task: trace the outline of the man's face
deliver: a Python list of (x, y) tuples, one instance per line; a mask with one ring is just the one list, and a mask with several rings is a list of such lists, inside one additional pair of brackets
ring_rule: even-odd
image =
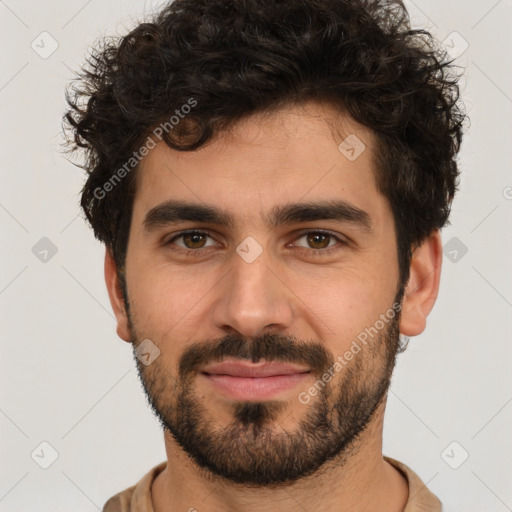
[[(388, 314), (399, 297), (396, 239), (392, 214), (387, 200), (376, 188), (371, 154), (373, 146), (368, 130), (344, 117), (341, 138), (334, 135), (323, 117), (335, 114), (326, 107), (311, 103), (307, 107), (284, 110), (266, 117), (256, 116), (246, 119), (213, 143), (195, 152), (177, 152), (161, 143), (147, 155), (139, 167), (126, 262), (126, 279), (131, 337), (135, 349), (148, 338), (161, 352), (149, 366), (136, 361), (148, 399), (161, 422), (179, 444), (202, 467), (233, 481), (262, 485), (290, 481), (312, 473), (329, 460), (348, 455), (385, 397), (398, 344), (398, 315)], [(171, 205), (169, 201), (219, 209), (231, 217), (231, 224)], [(348, 134), (356, 135), (367, 147), (354, 161), (350, 147), (344, 154), (337, 146)], [(301, 205), (342, 203), (335, 218), (329, 218), (321, 207), (301, 211)], [(364, 332), (373, 334), (355, 350), (353, 342)]]

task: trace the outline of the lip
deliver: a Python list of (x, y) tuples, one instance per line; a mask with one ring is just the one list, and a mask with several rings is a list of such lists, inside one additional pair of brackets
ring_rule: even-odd
[(280, 376), (281, 375), (291, 375), (301, 373), (308, 372), (310, 368), (293, 365), (288, 363), (276, 362), (268, 362), (264, 361), (255, 363), (249, 361), (231, 360), (226, 360), (221, 362), (208, 365), (202, 369), (202, 372), (212, 375), (227, 375), (235, 377), (244, 377), (248, 378)]
[(247, 361), (224, 361), (203, 367), (201, 374), (218, 392), (230, 398), (241, 400), (260, 400), (267, 399), (294, 388), (308, 376), (310, 372), (308, 368), (279, 362), (264, 362), (254, 363)]

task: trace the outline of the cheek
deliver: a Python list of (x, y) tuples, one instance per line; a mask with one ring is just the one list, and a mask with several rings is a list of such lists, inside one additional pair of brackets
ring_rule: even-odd
[(149, 338), (159, 346), (166, 367), (174, 367), (186, 346), (195, 341), (201, 341), (209, 335), (205, 323), (205, 299), (208, 293), (212, 293), (219, 278), (211, 272), (205, 272), (166, 265), (146, 265), (142, 262), (133, 262), (130, 270), (127, 265), (128, 285), (132, 320), (138, 337), (142, 339)]
[(368, 265), (361, 267), (344, 268), (333, 273), (321, 275), (317, 273), (309, 279), (304, 275), (294, 288), (299, 297), (306, 297), (305, 303), (308, 307), (304, 307), (299, 314), (309, 317), (309, 322), (321, 326), (321, 336), (334, 357), (345, 352), (361, 332), (375, 324), (392, 307), (396, 285), (395, 272), (385, 271), (377, 266)]
[(215, 281), (213, 277), (203, 273), (199, 275), (197, 271), (173, 265), (141, 262), (134, 261), (131, 268), (127, 268), (129, 295), (133, 310), (138, 312), (139, 320), (146, 322), (150, 325), (158, 325), (162, 328), (170, 327), (190, 311), (212, 286)]

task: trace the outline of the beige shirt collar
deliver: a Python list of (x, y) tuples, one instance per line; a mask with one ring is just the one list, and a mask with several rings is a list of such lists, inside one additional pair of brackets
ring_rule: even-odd
[[(128, 488), (109, 499), (104, 505), (103, 512), (154, 512), (151, 494), (151, 487), (158, 474), (166, 468), (167, 460), (150, 469), (137, 484)], [(404, 475), (407, 480), (409, 488), (409, 497), (406, 505), (402, 512), (442, 512), (442, 506), (440, 501), (426, 486), (421, 480), (416, 473), (404, 464), (388, 457), (383, 458)]]

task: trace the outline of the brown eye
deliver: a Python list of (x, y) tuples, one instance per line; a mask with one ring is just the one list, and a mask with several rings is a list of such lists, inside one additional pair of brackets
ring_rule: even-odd
[[(216, 244), (212, 238), (207, 232), (195, 231), (189, 231), (187, 232), (183, 232), (175, 236), (164, 245), (176, 246), (180, 250), (202, 251), (201, 250)], [(208, 243), (208, 238), (212, 239), (210, 243)]]
[(321, 231), (310, 231), (304, 233), (298, 237), (297, 241), (303, 241), (300, 243), (294, 243), (298, 247), (305, 248), (311, 250), (315, 250), (319, 251), (336, 245), (336, 242), (342, 242), (339, 238), (330, 233)]
[(323, 249), (328, 247), (331, 237), (331, 235), (323, 233), (317, 233), (313, 232), (306, 235), (308, 244), (315, 249)]
[(185, 233), (182, 237), (186, 248), (193, 249), (198, 249), (203, 247), (206, 241), (206, 235), (202, 233), (193, 232), (191, 233)]
[(348, 245), (341, 235), (341, 237), (326, 231), (307, 231), (300, 234), (292, 245), (302, 254), (308, 257), (321, 257), (330, 255), (341, 250)]

